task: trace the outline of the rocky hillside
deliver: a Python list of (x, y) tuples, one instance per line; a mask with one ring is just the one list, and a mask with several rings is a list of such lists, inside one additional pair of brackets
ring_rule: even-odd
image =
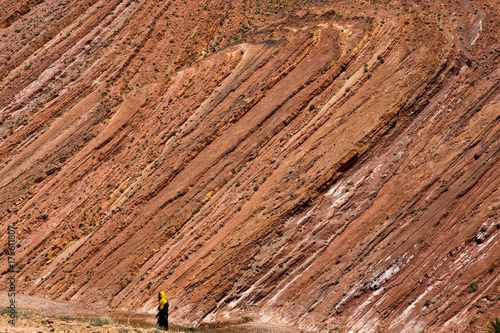
[(301, 1), (257, 0), (230, 1), (212, 0), (0, 0), (0, 265), (2, 289), (7, 290), (7, 226), (16, 224), (17, 287), (22, 293), (83, 302), (89, 306), (154, 311), (157, 291), (165, 290), (171, 302), (171, 319), (185, 325), (250, 318), (257, 321), (312, 330), (350, 332), (473, 332), (500, 313), (500, 139), (500, 8), (497, 0), (377, 0)]

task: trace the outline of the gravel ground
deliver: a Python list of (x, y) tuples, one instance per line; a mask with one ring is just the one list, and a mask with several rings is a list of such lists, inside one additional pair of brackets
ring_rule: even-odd
[(145, 333), (162, 332), (162, 330), (152, 327), (140, 327), (132, 325), (114, 323), (110, 317), (102, 317), (94, 319), (85, 319), (71, 318), (62, 315), (49, 317), (44, 315), (22, 313), (16, 319), (15, 326), (9, 324), (10, 317), (6, 314), (0, 315), (0, 332), (21, 332), (25, 333), (54, 332), (77, 332), (100, 333)]

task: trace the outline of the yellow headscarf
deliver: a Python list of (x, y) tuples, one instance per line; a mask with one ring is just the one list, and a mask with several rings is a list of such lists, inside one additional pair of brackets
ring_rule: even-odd
[(164, 291), (160, 291), (158, 295), (159, 304), (158, 307), (159, 310), (162, 310), (165, 304), (168, 304), (168, 299), (167, 299), (165, 294)]

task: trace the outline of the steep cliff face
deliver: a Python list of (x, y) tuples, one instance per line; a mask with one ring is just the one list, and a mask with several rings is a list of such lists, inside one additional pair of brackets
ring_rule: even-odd
[[(26, 294), (141, 311), (154, 309), (157, 290), (165, 290), (172, 304), (171, 319), (187, 325), (251, 317), (255, 320), (314, 330), (380, 332), (473, 331), (500, 312), (500, 220), (500, 177), (499, 10), (495, 1), (445, 1), (416, 3), (412, 1), (187, 1), (1, 1), (0, 46), (0, 202), (2, 258), (7, 256), (7, 225), (17, 225), (18, 287)], [(7, 259), (1, 259), (2, 283), (6, 285)]]

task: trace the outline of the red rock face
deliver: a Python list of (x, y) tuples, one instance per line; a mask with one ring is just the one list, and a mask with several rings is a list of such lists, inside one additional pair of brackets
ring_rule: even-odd
[(2, 290), (7, 289), (7, 226), (16, 224), (17, 285), (21, 292), (61, 300), (78, 300), (93, 307), (105, 306), (142, 311), (153, 311), (158, 290), (165, 290), (170, 301), (172, 320), (189, 325), (251, 317), (255, 320), (307, 329), (361, 332), (473, 332), (499, 314), (500, 196), (499, 9), (495, 1), (395, 1), (242, 1), (8, 1), (0, 1), (0, 50), (0, 193)]

